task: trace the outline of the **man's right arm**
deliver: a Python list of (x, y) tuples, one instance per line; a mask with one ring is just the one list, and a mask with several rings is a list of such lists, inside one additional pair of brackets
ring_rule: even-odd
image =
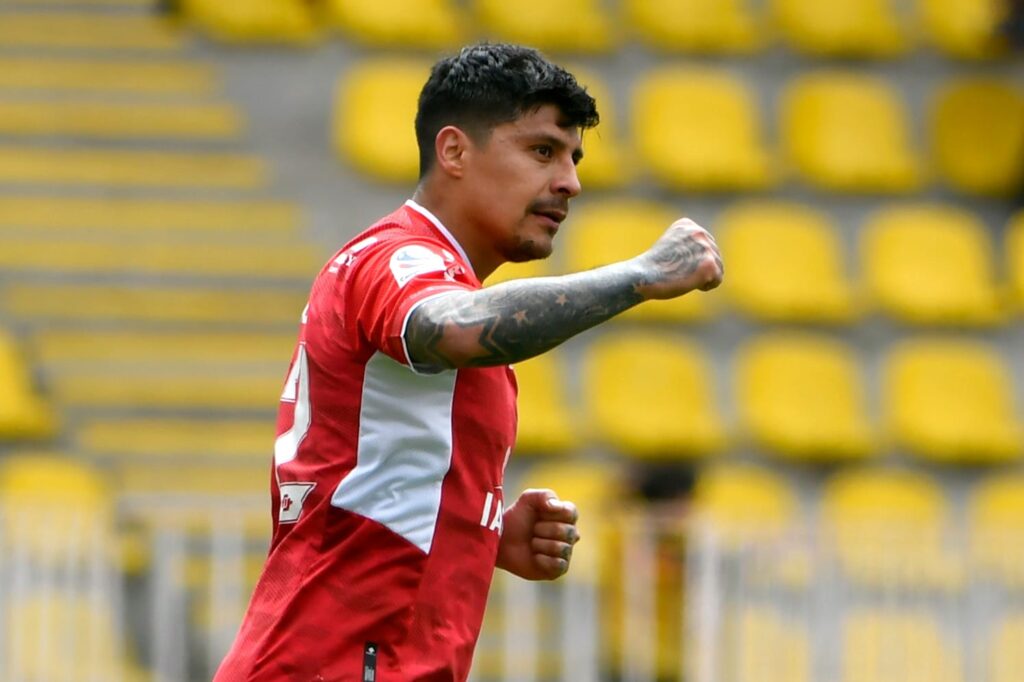
[(510, 281), (487, 289), (453, 293), (428, 300), (414, 310), (405, 333), (406, 346), (412, 363), (417, 367), (438, 369), (471, 366), (487, 366), (514, 363), (545, 352), (574, 336), (646, 300), (672, 298), (696, 289), (709, 290), (719, 285), (723, 274), (721, 258), (714, 240), (705, 230), (688, 219), (673, 224), (647, 252), (629, 260), (571, 275)]

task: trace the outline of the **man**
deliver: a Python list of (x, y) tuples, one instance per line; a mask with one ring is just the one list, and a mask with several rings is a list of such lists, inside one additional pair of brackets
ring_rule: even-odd
[(515, 380), (509, 364), (532, 357), (640, 302), (718, 286), (722, 264), (709, 233), (688, 220), (678, 221), (646, 254), (586, 273), (505, 283), (482, 291), (479, 284), (502, 262), (545, 258), (579, 188), (575, 165), (582, 158), (581, 131), (597, 124), (596, 104), (572, 76), (528, 48), (478, 44), (436, 64), (420, 96), (416, 125), (422, 177), (412, 200), (349, 242), (321, 271), (313, 285), (281, 403), (272, 488), (274, 531), (268, 559), (235, 643), (218, 673), (216, 682), (466, 680), (495, 565), (529, 580), (555, 579), (568, 569), (572, 546), (578, 539), (575, 507), (548, 490), (526, 490), (509, 509), (503, 509), (502, 475), (515, 438)]

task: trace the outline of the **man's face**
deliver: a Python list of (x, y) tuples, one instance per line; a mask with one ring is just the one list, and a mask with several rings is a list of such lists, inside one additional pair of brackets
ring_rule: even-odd
[(512, 121), (496, 126), (487, 138), (473, 145), (467, 157), (464, 198), (475, 224), (503, 261), (518, 262), (546, 258), (552, 252), (552, 241), (562, 221), (567, 216), (569, 200), (581, 191), (575, 165), (582, 156), (580, 132), (576, 127), (559, 125), (563, 116), (556, 105), (544, 105)]

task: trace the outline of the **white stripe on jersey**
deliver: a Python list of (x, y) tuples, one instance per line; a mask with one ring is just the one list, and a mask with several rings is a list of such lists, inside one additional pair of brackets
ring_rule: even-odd
[(440, 506), (443, 481), (451, 465), (453, 447), (452, 426), (452, 404), (458, 371), (447, 371), (434, 375), (418, 375), (379, 351), (366, 364), (359, 421), (357, 464), (335, 489), (331, 499), (332, 506), (345, 509), (381, 523), (426, 553), (430, 552)]

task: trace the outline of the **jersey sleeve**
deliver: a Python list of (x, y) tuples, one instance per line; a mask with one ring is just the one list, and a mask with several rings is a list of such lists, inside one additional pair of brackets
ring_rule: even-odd
[(354, 323), (361, 337), (374, 347), (401, 363), (412, 367), (404, 341), (404, 333), (409, 317), (416, 306), (431, 298), (457, 291), (467, 291), (479, 288), (465, 266), (449, 250), (437, 242), (422, 238), (386, 241), (355, 262), (349, 276), (348, 291), (343, 300), (347, 310), (338, 312)]

